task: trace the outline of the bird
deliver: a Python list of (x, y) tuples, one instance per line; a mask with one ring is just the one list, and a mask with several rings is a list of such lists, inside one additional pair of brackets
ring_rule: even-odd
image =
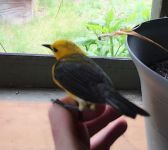
[(115, 88), (110, 78), (96, 62), (91, 58), (87, 56), (86, 52), (81, 49), (78, 45), (73, 42), (68, 40), (61, 39), (56, 41), (52, 44), (43, 44), (43, 46), (49, 48), (53, 53), (56, 59), (56, 63), (52, 67), (52, 78), (54, 83), (62, 89), (73, 99), (78, 103), (78, 108), (81, 112), (86, 109), (95, 109), (95, 104), (106, 104), (111, 106), (115, 109), (121, 114), (135, 119), (138, 114), (144, 116), (151, 116), (148, 112), (131, 102), (120, 94)]

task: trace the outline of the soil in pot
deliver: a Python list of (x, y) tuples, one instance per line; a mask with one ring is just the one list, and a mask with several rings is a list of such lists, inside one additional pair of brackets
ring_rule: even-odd
[(168, 79), (168, 60), (165, 60), (154, 64), (150, 66), (150, 68), (165, 78)]

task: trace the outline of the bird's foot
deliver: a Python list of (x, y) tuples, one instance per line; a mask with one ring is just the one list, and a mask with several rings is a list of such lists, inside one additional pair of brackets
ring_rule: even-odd
[(73, 105), (71, 104), (67, 104), (63, 102), (58, 99), (52, 99), (50, 100), (54, 103), (52, 104), (57, 104), (69, 111), (75, 114), (77, 114), (77, 116), (78, 120), (82, 120), (83, 116), (82, 118), (82, 113), (79, 109), (78, 106)]
[(70, 104), (67, 104), (63, 102), (58, 99), (52, 99), (50, 100), (54, 103), (52, 104), (57, 104), (69, 110), (78, 110), (79, 111), (78, 107), (74, 105)]
[(92, 103), (88, 102), (84, 102), (82, 101), (81, 103), (81, 100), (78, 104), (79, 106), (78, 107), (80, 111), (87, 110), (87, 109), (91, 110), (95, 110), (96, 109), (96, 105)]

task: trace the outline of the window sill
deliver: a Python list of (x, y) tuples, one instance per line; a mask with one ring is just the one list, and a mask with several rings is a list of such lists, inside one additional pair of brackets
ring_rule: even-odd
[[(51, 88), (55, 87), (55, 86), (52, 81), (51, 74), (51, 68), (55, 61), (56, 61), (54, 57), (50, 55), (39, 55), (25, 54), (5, 53), (1, 53), (0, 56), (0, 66), (1, 70), (0, 77), (0, 87), (3, 88), (10, 88), (8, 87), (17, 88)], [(111, 58), (97, 57), (93, 57), (94, 61), (101, 66), (104, 70), (111, 78), (116, 88), (119, 89), (135, 90), (140, 89), (140, 84), (138, 74), (132, 60), (123, 58)]]

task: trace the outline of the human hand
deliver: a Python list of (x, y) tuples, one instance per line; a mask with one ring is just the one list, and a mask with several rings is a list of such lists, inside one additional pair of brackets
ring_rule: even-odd
[[(49, 112), (49, 118), (51, 126), (53, 137), (55, 144), (56, 150), (109, 150), (111, 145), (126, 131), (127, 127), (127, 122), (122, 118), (120, 116), (112, 107), (105, 105), (97, 105), (95, 111), (86, 111), (82, 112), (82, 121), (79, 121), (78, 115), (73, 112), (72, 113), (64, 108), (56, 104), (54, 104), (50, 107)], [(65, 97), (60, 101), (66, 101), (70, 99), (69, 97)]]

